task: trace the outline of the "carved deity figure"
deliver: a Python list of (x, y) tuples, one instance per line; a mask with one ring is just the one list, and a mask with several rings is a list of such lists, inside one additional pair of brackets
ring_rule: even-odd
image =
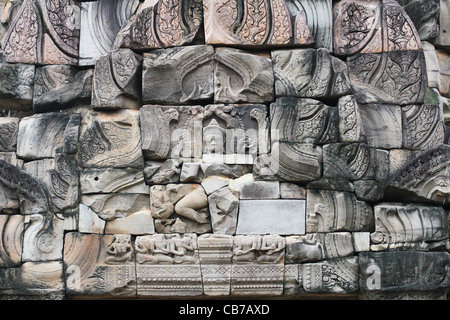
[(133, 248), (131, 244), (131, 236), (124, 234), (117, 234), (113, 236), (113, 240), (108, 247), (106, 251), (108, 255), (105, 261), (108, 264), (121, 264), (129, 261), (132, 257), (133, 252), (134, 252)]

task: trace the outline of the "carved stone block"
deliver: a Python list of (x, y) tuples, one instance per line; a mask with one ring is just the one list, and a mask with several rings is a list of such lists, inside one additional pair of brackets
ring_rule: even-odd
[(206, 45), (198, 45), (194, 46), (179, 47), (156, 50), (144, 54), (143, 67), (143, 83), (142, 94), (144, 103), (153, 104), (157, 103), (168, 104), (187, 104), (198, 103), (202, 101), (212, 101), (214, 93), (214, 47)]
[(122, 110), (110, 113), (90, 112), (84, 115), (80, 128), (80, 141), (78, 154), (80, 166), (86, 168), (121, 168), (126, 167), (139, 168), (143, 168), (144, 164), (141, 146), (141, 135), (139, 121), (139, 111), (135, 110)]
[(80, 6), (79, 2), (72, 0), (40, 0), (38, 1), (28, 0), (23, 1), (19, 11), (9, 25), (8, 31), (3, 40), (2, 47), (4, 49), (7, 61), (14, 63), (41, 64), (61, 64), (78, 65), (78, 60), (80, 29)]
[(421, 41), (415, 27), (410, 18), (399, 4), (395, 1), (388, 1), (372, 0), (368, 1), (346, 0), (338, 3), (333, 7), (334, 15), (334, 52), (339, 55), (352, 55), (358, 53), (374, 53), (403, 50), (417, 50), (421, 49)]
[(159, 0), (143, 4), (136, 14), (135, 17), (124, 23), (115, 40), (115, 47), (130, 48), (134, 50), (142, 50), (181, 46), (192, 44), (200, 37), (201, 29), (203, 23), (202, 4), (202, 0), (190, 0), (186, 1), (172, 0)]
[(19, 126), (17, 146), (17, 156), (26, 160), (31, 160), (45, 158), (51, 158), (55, 156), (57, 152), (62, 152), (63, 148), (67, 146), (65, 139), (73, 139), (72, 135), (73, 121), (81, 116), (75, 114), (52, 112), (37, 114), (24, 118), (20, 121)]
[(355, 191), (355, 195), (358, 200), (370, 202), (378, 201), (383, 199), (384, 195), (384, 181), (369, 180), (360, 180), (352, 181)]
[(374, 224), (373, 210), (371, 206), (362, 201), (358, 201), (353, 193), (327, 190), (313, 189), (307, 189), (306, 222), (306, 233), (325, 232), (348, 231), (371, 231)]
[(352, 240), (355, 252), (366, 252), (370, 251), (370, 232), (353, 232), (352, 235)]
[(105, 233), (105, 229), (106, 221), (100, 218), (96, 212), (86, 205), (81, 203), (79, 206), (78, 218), (77, 231), (82, 233), (103, 234)]
[(180, 178), (180, 173), (182, 164), (179, 160), (175, 159), (168, 159), (163, 162), (159, 161), (146, 161), (144, 171), (144, 177), (146, 184), (150, 185), (155, 184), (159, 184), (178, 183)]
[(85, 170), (80, 173), (80, 188), (82, 194), (115, 193), (141, 193), (148, 194), (150, 188), (145, 183), (143, 173), (141, 169), (126, 168), (122, 169), (105, 169), (89, 169)]
[(231, 48), (216, 48), (215, 53), (214, 86), (214, 99), (215, 103), (266, 103), (271, 102), (274, 98), (274, 78), (271, 60), (265, 57), (256, 55), (250, 52)]
[(203, 162), (212, 163), (239, 164), (252, 164), (256, 155), (268, 153), (269, 148), (269, 126), (267, 116), (267, 109), (265, 105), (257, 104), (215, 104), (206, 106), (203, 121)]
[(285, 239), (278, 235), (243, 235), (233, 237), (233, 251), (231, 275), (231, 295), (243, 296), (266, 295), (271, 295), (276, 296), (281, 295), (283, 291)]
[(237, 227), (236, 234), (278, 234), (282, 235), (301, 234), (305, 234), (305, 200), (300, 200), (281, 199), (277, 200), (240, 200), (239, 205), (239, 217)]
[(222, 296), (230, 294), (231, 272), (231, 264), (233, 244), (233, 236), (229, 235), (206, 234), (198, 237), (197, 243), (198, 241), (199, 258), (201, 269), (204, 294), (210, 296)]
[(299, 279), (306, 293), (337, 294), (346, 294), (357, 293), (359, 288), (358, 280), (359, 276), (359, 259), (356, 257), (347, 257), (328, 260), (321, 262), (299, 264)]
[(425, 0), (399, 0), (398, 3), (402, 6), (406, 13), (413, 23), (421, 40), (423, 41), (435, 38), (439, 32), (439, 20), (440, 4), (440, 0), (433, 0), (429, 1)]
[(183, 159), (201, 159), (202, 153), (202, 124), (204, 113), (204, 108), (200, 106), (171, 106), (145, 105), (140, 110), (142, 144), (142, 149), (145, 159), (178, 159), (181, 161)]
[(306, 19), (306, 21), (315, 43), (315, 48), (324, 48), (331, 52), (333, 51), (333, 29), (332, 0), (295, 0), (291, 1), (286, 1), (286, 4), (292, 13), (295, 15), (302, 11)]
[(93, 69), (79, 70), (72, 66), (64, 65), (50, 65), (36, 68), (33, 97), (33, 109), (35, 113), (58, 111), (64, 109), (80, 105), (89, 105), (91, 101), (92, 84), (92, 80), (94, 73)]
[(278, 137), (279, 141), (286, 142), (308, 143), (321, 144), (337, 142), (339, 138), (338, 133), (338, 112), (337, 108), (330, 107), (317, 100), (309, 99), (302, 99), (287, 97), (277, 98), (276, 102), (271, 104), (270, 109), (271, 131), (272, 143)]
[(150, 196), (151, 210), (155, 225), (155, 229), (157, 233), (196, 233), (203, 234), (211, 231), (211, 226), (207, 195), (201, 185), (197, 184), (169, 184), (167, 185), (155, 185), (150, 187)]
[(424, 56), (421, 50), (410, 51), (395, 51), (379, 53), (361, 54), (349, 57), (347, 61), (349, 75), (352, 89), (358, 103), (366, 104), (371, 103), (383, 103), (400, 105), (419, 104), (423, 103), (424, 99), (426, 80), (425, 74), (426, 70)]
[(418, 201), (428, 200), (442, 205), (449, 200), (450, 192), (450, 188), (449, 184), (450, 178), (449, 174), (450, 152), (450, 147), (447, 145), (441, 145), (422, 152), (418, 154), (395, 172), (392, 173), (387, 182), (385, 192), (395, 194), (397, 199), (396, 201), (400, 201), (406, 198), (410, 201)]
[(440, 207), (436, 207), (420, 205), (404, 205), (397, 203), (382, 203), (374, 206), (375, 222), (375, 232), (371, 234), (371, 239), (372, 243), (371, 250), (376, 251), (391, 249), (412, 250), (428, 250), (439, 247), (445, 247), (445, 243), (449, 235), (448, 224), (445, 211)]
[(280, 197), (283, 199), (300, 199), (305, 200), (306, 198), (306, 188), (293, 183), (285, 182), (281, 182), (280, 185)]
[(332, 97), (350, 94), (350, 88), (349, 77), (346, 64), (334, 57), (323, 47), (318, 49), (305, 49), (277, 50), (271, 52), (275, 81), (275, 92), (277, 97), (282, 96), (306, 97), (317, 98)]
[(35, 75), (35, 66), (23, 64), (10, 64), (0, 63), (0, 105), (2, 109), (7, 109), (25, 111), (32, 110), (33, 102), (34, 79)]
[(360, 105), (359, 109), (361, 121), (363, 128), (363, 138), (369, 147), (372, 147), (385, 149), (402, 148), (402, 120), (401, 109), (399, 106), (391, 105)]
[(212, 232), (215, 234), (235, 235), (236, 231), (237, 223), (238, 219), (239, 203), (239, 193), (233, 192), (230, 188), (224, 187), (214, 192), (208, 196), (209, 209), (211, 217)]
[(403, 148), (417, 150), (426, 150), (444, 143), (445, 141), (445, 125), (444, 125), (442, 112), (439, 105), (429, 105), (412, 105), (402, 108), (403, 140)]
[(141, 105), (141, 93), (142, 63), (143, 57), (128, 49), (117, 49), (108, 54), (102, 56), (97, 59), (95, 66), (93, 81), (91, 103), (96, 109), (119, 109), (123, 108), (132, 109), (138, 109)]
[(4, 268), (0, 269), (0, 282), (2, 285), (0, 288), (0, 296), (5, 299), (44, 300), (62, 300), (65, 294), (64, 290), (63, 269), (63, 263), (60, 261), (53, 261), (49, 262), (25, 262), (20, 267), (14, 268)]
[(207, 44), (222, 45), (240, 45), (261, 47), (268, 46), (307, 45), (314, 43), (311, 33), (306, 22), (306, 18), (303, 12), (299, 12), (293, 17), (285, 1), (281, 0), (275, 0), (271, 1), (263, 0), (237, 1), (227, 1), (203, 0), (203, 4), (205, 21), (205, 40)]
[(443, 50), (436, 50), (436, 53), (439, 65), (439, 90), (441, 95), (445, 97), (450, 98), (450, 66), (449, 68), (450, 60), (450, 54), (447, 52)]
[(390, 299), (409, 299), (407, 298), (435, 299), (438, 292), (442, 295), (442, 291), (449, 287), (449, 273), (448, 268), (450, 261), (450, 255), (446, 252), (437, 252), (395, 251), (393, 252), (364, 252), (359, 254), (360, 264), (360, 272), (359, 283), (361, 291), (367, 299), (373, 300)]
[(63, 220), (54, 215), (48, 214), (33, 214), (26, 216), (23, 239), (22, 261), (45, 262), (43, 261), (57, 260), (62, 258), (62, 254), (64, 241), (64, 227)]
[(79, 65), (84, 66), (95, 65), (96, 59), (102, 55), (110, 53), (113, 49), (115, 39), (119, 31), (123, 25), (136, 11), (139, 4), (139, 0), (117, 0), (113, 1), (107, 0), (102, 0), (93, 2), (85, 2), (81, 4), (81, 25), (80, 34), (79, 57)]
[(440, 7), (439, 26), (440, 28), (439, 33), (436, 39), (435, 40), (435, 44), (446, 47), (447, 49), (450, 45), (450, 32), (449, 34), (450, 26), (450, 3), (446, 0), (440, 0)]
[(315, 180), (322, 176), (322, 147), (312, 144), (289, 142), (273, 142), (271, 148), (271, 152), (260, 156), (255, 159), (253, 171), (256, 178), (254, 179), (267, 180), (293, 181), (300, 182), (307, 182)]
[(71, 232), (65, 235), (64, 256), (64, 273), (66, 288), (66, 294), (70, 296), (75, 295), (90, 295), (94, 296), (105, 295), (128, 297), (136, 295), (135, 251), (130, 235), (123, 234), (117, 235), (103, 235), (87, 234)]
[(22, 238), (24, 226), (24, 215), (0, 215), (0, 268), (9, 268), (16, 267), (20, 266), (21, 262), (22, 254), (23, 238)]
[(312, 233), (302, 236), (292, 236), (286, 237), (286, 258), (285, 262), (288, 264), (310, 262), (312, 262), (331, 259), (353, 255), (354, 251), (351, 233), (347, 232), (336, 232), (334, 233)]
[(0, 117), (0, 152), (15, 152), (17, 147), (17, 139), (19, 124), (20, 119), (15, 117)]
[(140, 296), (197, 296), (203, 294), (202, 278), (196, 234), (188, 233), (183, 235), (177, 234), (168, 235), (158, 234), (137, 237), (135, 244), (136, 252), (137, 294)]
[(110, 234), (129, 234), (133, 235), (148, 234), (154, 233), (154, 227), (150, 207), (150, 195), (142, 194), (118, 193), (120, 194), (109, 194), (87, 195), (82, 196), (81, 202), (95, 212), (102, 220), (106, 221), (105, 228), (105, 233)]
[(363, 142), (363, 126), (360, 112), (358, 103), (353, 95), (348, 95), (339, 98), (338, 102), (339, 124), (339, 133), (340, 141), (345, 142)]
[(323, 175), (328, 178), (345, 178), (350, 180), (371, 179), (378, 181), (386, 180), (389, 173), (389, 151), (369, 147), (367, 144), (353, 143), (337, 143), (335, 144), (328, 144), (323, 147), (324, 170)]

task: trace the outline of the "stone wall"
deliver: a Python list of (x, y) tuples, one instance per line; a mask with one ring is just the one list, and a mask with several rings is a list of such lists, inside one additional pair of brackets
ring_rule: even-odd
[(0, 299), (147, 298), (195, 297), (249, 298), (448, 299), (450, 269), (449, 214), (450, 187), (449, 104), (450, 27), (449, 0), (243, 0), (105, 0), (91, 1), (61, 0), (2, 0), (0, 99)]

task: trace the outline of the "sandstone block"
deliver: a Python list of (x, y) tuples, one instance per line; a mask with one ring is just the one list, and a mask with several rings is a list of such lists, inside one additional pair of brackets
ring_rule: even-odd
[(216, 234), (235, 235), (236, 231), (237, 223), (238, 219), (239, 205), (239, 193), (232, 191), (229, 187), (224, 187), (210, 194), (208, 198), (209, 209), (211, 217), (211, 224), (213, 233)]
[(0, 63), (0, 105), (2, 109), (7, 109), (25, 111), (32, 110), (33, 104), (33, 95), (35, 75), (35, 66), (23, 64), (12, 64)]
[(148, 194), (149, 188), (145, 183), (142, 170), (133, 168), (115, 169), (116, 168), (110, 169), (102, 168), (104, 169), (88, 169), (80, 172), (80, 189), (82, 194), (113, 193), (141, 193)]
[(22, 254), (23, 238), (22, 238), (24, 226), (24, 215), (0, 215), (0, 268), (6, 268), (19, 267), (21, 263)]
[(15, 117), (2, 117), (0, 120), (0, 152), (15, 152), (17, 147), (17, 140), (19, 124), (20, 119)]

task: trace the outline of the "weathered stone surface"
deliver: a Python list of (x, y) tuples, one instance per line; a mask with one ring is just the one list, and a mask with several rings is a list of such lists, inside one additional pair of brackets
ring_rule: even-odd
[(113, 1), (107, 0), (101, 0), (93, 2), (85, 2), (81, 4), (81, 23), (80, 34), (79, 57), (79, 66), (86, 66), (94, 65), (99, 56), (109, 53), (113, 50), (114, 41), (123, 24), (135, 13), (139, 4), (139, 0), (117, 0)]
[(382, 200), (384, 196), (384, 186), (385, 188), (384, 182), (373, 180), (358, 180), (352, 182), (354, 186), (356, 199), (364, 201), (371, 202)]
[(238, 1), (228, 2), (224, 1), (204, 0), (203, 3), (205, 22), (205, 40), (207, 44), (222, 45), (244, 45), (248, 47), (254, 46), (258, 47), (269, 46), (304, 45), (309, 45), (314, 43), (311, 33), (306, 22), (306, 18), (302, 12), (298, 12), (294, 18), (288, 8), (285, 1), (281, 0), (277, 0), (269, 1), (265, 0), (255, 1)]
[(204, 113), (204, 108), (200, 106), (171, 106), (145, 105), (140, 109), (140, 113), (142, 144), (142, 149), (145, 159), (201, 159), (202, 153), (202, 124)]
[(418, 50), (422, 48), (420, 38), (413, 23), (410, 18), (396, 1), (389, 1), (373, 0), (367, 1), (348, 0), (341, 1), (334, 6), (334, 53), (340, 55), (352, 55), (358, 53), (374, 53), (403, 50)]
[(439, 105), (413, 105), (402, 108), (403, 140), (402, 148), (417, 150), (426, 150), (437, 146), (445, 142), (445, 126), (443, 120), (443, 115)]
[(141, 94), (142, 63), (143, 57), (128, 49), (117, 49), (108, 54), (99, 57), (96, 62), (93, 80), (91, 103), (96, 109), (119, 109), (123, 108), (130, 109), (138, 109), (141, 105)]
[(100, 218), (98, 214), (86, 205), (80, 203), (79, 208), (78, 219), (78, 223), (77, 230), (82, 233), (104, 234), (105, 229), (106, 221)]
[(332, 0), (295, 0), (291, 1), (286, 1), (286, 4), (292, 13), (295, 15), (302, 11), (306, 18), (307, 23), (315, 43), (315, 48), (324, 48), (331, 52), (333, 51), (333, 27), (332, 4)]
[(168, 159), (163, 162), (159, 161), (146, 161), (144, 169), (144, 175), (145, 183), (149, 185), (155, 184), (159, 184), (178, 183), (180, 178), (180, 173), (182, 164), (179, 160), (175, 159)]
[(357, 143), (336, 143), (323, 146), (323, 153), (324, 169), (323, 176), (329, 178), (337, 178), (335, 177), (345, 178), (350, 180), (371, 179), (379, 181), (385, 180), (389, 174), (388, 161), (389, 151), (369, 147), (367, 144)]
[(127, 296), (136, 296), (136, 288), (135, 252), (130, 235), (100, 235), (71, 232), (65, 235), (64, 258), (64, 270), (66, 289), (67, 295), (83, 295), (87, 294), (96, 296), (100, 295)]
[(282, 96), (306, 97), (317, 98), (332, 97), (350, 94), (350, 88), (349, 77), (346, 64), (334, 57), (323, 47), (318, 49), (303, 49), (277, 50), (271, 52), (275, 81), (275, 92), (277, 97)]
[(439, 31), (439, 20), (440, 4), (440, 0), (400, 0), (396, 2), (398, 2), (404, 9), (406, 13), (413, 23), (416, 29), (421, 40), (429, 40), (434, 38), (438, 35)]
[(306, 198), (306, 188), (293, 183), (285, 182), (281, 182), (280, 185), (280, 197), (283, 199), (300, 199), (305, 200)]
[(12, 64), (0, 63), (0, 105), (2, 109), (7, 109), (25, 111), (32, 110), (33, 102), (34, 79), (35, 75), (35, 66), (23, 64)]
[(211, 163), (240, 164), (252, 164), (256, 155), (268, 153), (269, 148), (269, 125), (267, 117), (267, 109), (265, 105), (259, 104), (214, 104), (205, 106), (203, 125), (203, 162)]
[(274, 90), (274, 78), (271, 60), (265, 57), (256, 55), (250, 52), (232, 48), (217, 48), (215, 51), (214, 86), (214, 99), (215, 103), (267, 103), (272, 101), (275, 95)]
[(201, 270), (204, 294), (210, 296), (224, 296), (230, 294), (231, 285), (231, 264), (233, 245), (233, 236), (229, 235), (213, 234), (206, 234), (198, 237), (197, 242), (198, 242), (199, 258)]
[(435, 44), (448, 48), (450, 45), (450, 32), (449, 34), (450, 26), (450, 3), (446, 0), (440, 0), (440, 9), (439, 24), (440, 30), (438, 35), (436, 39), (435, 40)]
[(2, 285), (0, 288), (0, 295), (8, 299), (43, 300), (63, 300), (64, 294), (63, 265), (61, 261), (51, 261), (49, 262), (25, 262), (20, 267), (7, 269), (0, 269), (0, 281)]
[(58, 218), (56, 215), (34, 214), (26, 216), (24, 229), (23, 242), (22, 261), (42, 262), (61, 259), (63, 250), (64, 229), (63, 220)]
[(21, 262), (22, 254), (24, 221), (24, 215), (0, 215), (0, 268), (9, 268), (16, 267), (20, 266)]
[(66, 138), (72, 139), (73, 121), (81, 116), (77, 114), (50, 112), (51, 113), (36, 114), (22, 119), (19, 124), (17, 147), (17, 157), (29, 160), (54, 157), (57, 152), (62, 151), (66, 144)]
[(180, 1), (176, 0), (161, 0), (157, 1), (152, 1), (148, 6), (145, 2), (138, 10), (135, 17), (124, 23), (115, 40), (114, 47), (130, 48), (134, 50), (141, 50), (181, 46), (192, 44), (200, 37), (200, 29), (203, 24), (202, 5), (202, 0), (196, 0)]
[(80, 142), (78, 155), (80, 166), (86, 168), (122, 168), (126, 167), (139, 168), (143, 168), (144, 164), (143, 156), (141, 148), (141, 136), (139, 120), (139, 111), (135, 110), (121, 110), (112, 113), (90, 112), (84, 114), (80, 129)]
[(339, 125), (339, 137), (341, 142), (363, 142), (363, 125), (360, 112), (358, 103), (353, 95), (348, 95), (339, 98), (338, 103)]
[(362, 105), (358, 107), (360, 115), (363, 132), (363, 139), (367, 144), (370, 147), (385, 149), (402, 148), (402, 115), (400, 106), (388, 105)]
[(280, 198), (280, 186), (279, 182), (275, 181), (255, 181), (252, 174), (246, 174), (237, 179), (230, 181), (229, 185), (230, 189), (235, 190), (239, 195), (240, 199), (254, 200), (261, 199), (276, 199)]
[(273, 142), (271, 148), (270, 154), (264, 154), (256, 158), (254, 164), (254, 169), (255, 179), (288, 181), (307, 182), (320, 178), (322, 174), (322, 147), (312, 144), (284, 142)]
[(278, 235), (243, 235), (233, 237), (233, 251), (231, 275), (231, 294), (239, 296), (264, 295), (272, 295), (277, 296), (281, 295), (283, 291), (285, 239)]
[(15, 152), (17, 145), (17, 139), (19, 124), (20, 119), (15, 117), (0, 117), (0, 152)]
[(33, 95), (33, 109), (35, 113), (58, 111), (79, 105), (89, 105), (91, 101), (92, 83), (94, 73), (93, 69), (79, 70), (72, 66), (64, 65), (50, 65), (36, 68)]
[(306, 233), (325, 232), (348, 231), (371, 231), (374, 224), (373, 210), (371, 206), (362, 201), (358, 201), (353, 193), (327, 190), (307, 189), (306, 220)]
[(80, 6), (79, 2), (72, 0), (59, 0), (55, 1), (45, 0), (40, 1), (26, 0), (22, 2), (20, 10), (8, 27), (8, 31), (3, 40), (2, 47), (4, 49), (7, 61), (13, 63), (44, 64), (61, 64), (78, 65), (79, 40), (80, 34)]
[(450, 66), (449, 68), (450, 62), (450, 54), (443, 50), (436, 50), (436, 53), (439, 65), (439, 90), (441, 95), (445, 97), (450, 98)]
[(155, 185), (150, 187), (150, 199), (152, 215), (154, 219), (156, 233), (194, 233), (203, 234), (211, 231), (211, 226), (207, 195), (201, 185), (195, 184), (169, 184), (167, 185)]
[(81, 199), (82, 204), (86, 205), (91, 209), (102, 219), (106, 222), (105, 234), (129, 234), (134, 235), (154, 233), (154, 227), (150, 207), (150, 197), (146, 194), (130, 194), (122, 193), (120, 194), (110, 194), (84, 195)]
[(359, 288), (358, 280), (359, 276), (358, 270), (359, 268), (359, 261), (358, 257), (344, 257), (320, 262), (299, 264), (299, 281), (307, 293), (325, 293), (344, 294), (357, 293)]
[(270, 126), (272, 142), (277, 139), (282, 142), (311, 143), (321, 144), (337, 142), (339, 138), (338, 129), (338, 109), (328, 106), (317, 100), (286, 97), (281, 98), (277, 98), (276, 102), (270, 105)]
[(214, 234), (234, 235), (236, 232), (237, 223), (238, 219), (239, 203), (239, 194), (231, 190), (230, 188), (224, 187), (212, 193), (208, 198), (209, 208), (211, 219), (212, 230)]
[(236, 232), (236, 234), (278, 234), (282, 235), (299, 234), (305, 234), (305, 200), (299, 200), (282, 199), (278, 200), (240, 200), (239, 205), (239, 217)]
[(370, 251), (370, 232), (354, 232), (353, 231), (352, 236), (353, 245), (355, 252), (366, 252)]
[(450, 182), (449, 171), (450, 147), (447, 145), (440, 145), (418, 154), (395, 172), (392, 173), (386, 185), (387, 187), (385, 191), (387, 193), (395, 194), (397, 201), (407, 198), (410, 201), (430, 201), (435, 203), (444, 204), (449, 198), (450, 193), (449, 180)]
[(371, 250), (376, 251), (392, 249), (411, 250), (429, 250), (438, 247), (445, 247), (445, 242), (449, 236), (448, 224), (445, 211), (440, 207), (413, 205), (404, 205), (397, 203), (382, 203), (374, 206), (375, 222), (375, 232), (371, 234)]
[(351, 233), (347, 232), (338, 232), (334, 233), (312, 233), (302, 236), (292, 236), (286, 237), (286, 245), (285, 262), (288, 264), (310, 262), (314, 262), (324, 260), (331, 259), (353, 255), (354, 251)]
[(202, 179), (201, 184), (205, 191), (207, 195), (209, 195), (218, 190), (229, 185), (231, 179), (227, 178), (227, 177), (211, 175)]
[(448, 266), (450, 262), (450, 255), (446, 252), (414, 252), (396, 251), (394, 252), (372, 252), (368, 253), (364, 252), (359, 254), (360, 266), (360, 271), (359, 284), (362, 292), (367, 299), (407, 299), (415, 296), (409, 296), (410, 292), (421, 293), (415, 298), (421, 297), (427, 299), (436, 299), (436, 293), (441, 289), (445, 290), (449, 285), (449, 275)]
[(110, 169), (105, 168), (101, 169), (89, 169), (85, 170), (80, 173), (80, 189), (82, 194), (113, 193), (141, 193), (148, 194), (149, 188), (145, 183), (142, 170), (130, 168), (116, 169), (117, 168)]
[(142, 97), (145, 104), (153, 104), (157, 103), (168, 104), (187, 104), (198, 103), (202, 101), (212, 101), (214, 94), (214, 47), (206, 45), (197, 45), (195, 46), (178, 47), (156, 50), (144, 54), (142, 82), (143, 86), (142, 91)]
[(393, 149), (389, 151), (389, 169), (391, 174), (393, 174), (402, 167), (408, 162), (413, 159), (420, 153), (423, 152), (419, 150), (415, 150), (399, 149)]
[(355, 192), (355, 188), (352, 182), (351, 183), (348, 179), (342, 178), (321, 178), (307, 184), (307, 188), (313, 189), (317, 189), (332, 190), (336, 191)]
[(423, 103), (424, 99), (426, 80), (425, 74), (426, 70), (424, 55), (421, 50), (408, 51), (395, 51), (379, 53), (361, 54), (349, 57), (347, 61), (349, 75), (353, 93), (358, 103), (383, 103), (400, 105), (417, 104)]
[(187, 233), (183, 235), (176, 234), (168, 235), (159, 234), (137, 237), (136, 242), (136, 253), (137, 293), (140, 296), (197, 296), (203, 294), (202, 277), (199, 259), (199, 253), (196, 234)]

